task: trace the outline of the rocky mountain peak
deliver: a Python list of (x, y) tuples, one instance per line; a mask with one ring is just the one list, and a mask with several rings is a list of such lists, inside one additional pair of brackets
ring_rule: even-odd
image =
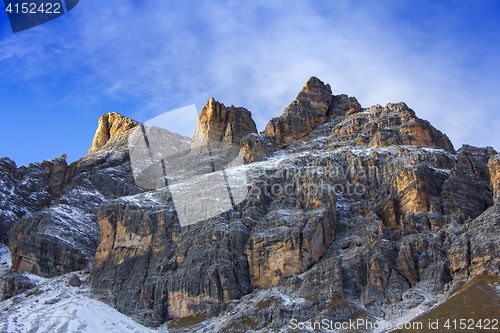
[(404, 103), (390, 103), (385, 106), (377, 105), (363, 109), (356, 98), (344, 94), (332, 95), (331, 86), (312, 76), (306, 83), (293, 101), (286, 107), (281, 115), (271, 119), (262, 133), (257, 133), (250, 112), (244, 108), (226, 107), (212, 98), (207, 103), (200, 114), (191, 148), (195, 152), (210, 142), (220, 142), (237, 143), (240, 147), (245, 163), (264, 160), (269, 157), (276, 151), (289, 147), (294, 150), (295, 143), (320, 139), (323, 143), (328, 142), (331, 148), (347, 145), (357, 146), (378, 147), (400, 145), (409, 145), (433, 148), (441, 148), (453, 153), (455, 152), (453, 145), (447, 136), (435, 128), (428, 122), (417, 117), (414, 111)]
[[(403, 102), (362, 108), (354, 96), (332, 94), (331, 86), (312, 76), (288, 107), (259, 134), (249, 111), (241, 107), (227, 106), (211, 97), (201, 112), (191, 146), (193, 152), (204, 152), (212, 142), (226, 142), (233, 148), (237, 144), (247, 165), (224, 169), (223, 190), (235, 194), (233, 185), (245, 179), (246, 196), (230, 206), (217, 206), (217, 214), (187, 226), (181, 224), (179, 216), (184, 203), (176, 198), (185, 193), (194, 210), (203, 209), (211, 198), (174, 183), (145, 191), (134, 176), (130, 138), (137, 123), (114, 112), (101, 116), (90, 153), (67, 166), (65, 156), (19, 168), (8, 158), (0, 159), (0, 242), (9, 244), (12, 261), (11, 274), (5, 278), (4, 295), (11, 296), (33, 286), (22, 275), (28, 271), (47, 278), (78, 270), (87, 269), (93, 295), (142, 323), (178, 333), (205, 331), (221, 332), (280, 331), (294, 318), (313, 321), (327, 317), (339, 322), (361, 317), (399, 322), (434, 306), (456, 287), (476, 275), (484, 274), (500, 276), (500, 156), (492, 147), (480, 148), (465, 145), (456, 152), (447, 136), (419, 117)], [(203, 168), (206, 164), (199, 155), (188, 154), (189, 144), (186, 137), (184, 158), (178, 179), (195, 181), (197, 162)]]
[(137, 122), (120, 114), (114, 112), (110, 112), (100, 117), (98, 121), (98, 127), (94, 136), (91, 148), (89, 150), (89, 154), (97, 150), (108, 142), (109, 139), (117, 134), (125, 132), (130, 129), (138, 125)]
[(326, 114), (326, 111), (330, 105), (332, 92), (329, 84), (326, 84), (316, 77), (312, 76), (308, 80), (304, 86), (298, 94), (295, 101), (291, 105), (300, 105), (307, 108), (314, 109), (320, 114)]
[(311, 77), (306, 83), (295, 99), (284, 111), (281, 116), (271, 119), (262, 133), (273, 138), (275, 145), (279, 148), (287, 146), (298, 141), (306, 136), (315, 128), (319, 125), (327, 121), (327, 113), (331, 103), (332, 95), (330, 85), (324, 83), (316, 77)]
[(257, 129), (255, 123), (252, 118), (250, 111), (242, 107), (228, 107), (211, 97), (204, 107), (197, 121), (196, 128), (191, 144), (193, 152), (203, 151), (204, 147), (211, 142), (217, 142), (238, 143), (242, 138), (251, 133), (257, 133)]

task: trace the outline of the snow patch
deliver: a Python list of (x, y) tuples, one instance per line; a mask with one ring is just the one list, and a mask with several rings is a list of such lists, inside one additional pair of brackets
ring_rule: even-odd
[[(141, 333), (149, 333), (157, 331), (142, 326), (123, 314), (103, 303), (93, 298), (88, 287), (88, 275), (81, 272), (75, 272), (51, 279), (40, 279), (39, 285), (33, 289), (9, 299), (0, 302), (0, 308), (4, 310), (0, 311), (0, 331), (8, 333), (41, 332), (86, 332), (93, 333), (97, 332), (118, 333), (126, 332)], [(72, 274), (77, 275), (84, 283), (79, 287), (70, 287), (67, 282)], [(0, 248), (2, 255), (6, 252)]]
[(449, 169), (444, 169), (432, 167), (429, 167), (432, 169), (437, 172), (449, 174), (451, 173), (451, 170)]

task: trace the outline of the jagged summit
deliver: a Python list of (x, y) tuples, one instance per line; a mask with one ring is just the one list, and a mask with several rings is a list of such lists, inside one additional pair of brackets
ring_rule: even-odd
[(138, 122), (114, 112), (110, 112), (100, 117), (98, 121), (98, 126), (91, 146), (89, 150), (89, 154), (95, 151), (106, 144), (110, 138), (120, 133), (125, 132), (134, 127), (138, 125)]
[(243, 108), (231, 108), (231, 112), (226, 111), (224, 105), (211, 98), (203, 109), (198, 121), (193, 143), (194, 146), (211, 141), (230, 142), (239, 144), (244, 159), (247, 163), (264, 160), (277, 151), (291, 146), (296, 143), (313, 139), (324, 138), (331, 149), (348, 145), (355, 146), (378, 147), (400, 145), (409, 145), (442, 149), (454, 153), (454, 147), (447, 136), (435, 128), (428, 122), (417, 117), (414, 111), (404, 103), (389, 103), (384, 107), (377, 105), (363, 109), (356, 98), (345, 95), (333, 95), (330, 86), (313, 76), (306, 83), (297, 96), (279, 117), (272, 118), (261, 133), (257, 133), (250, 112)]
[[(283, 112), (280, 116), (271, 119), (262, 132), (258, 133), (250, 111), (242, 107), (227, 107), (212, 97), (203, 108), (197, 122), (191, 145), (194, 153), (211, 142), (225, 142), (240, 145), (246, 162), (258, 161), (267, 158), (274, 152), (301, 141), (308, 140), (315, 130), (322, 124), (329, 123), (329, 134), (322, 128), (322, 135), (328, 136), (331, 143), (341, 143), (357, 146), (379, 147), (397, 145), (412, 145), (433, 148), (441, 148), (451, 152), (455, 151), (451, 142), (446, 135), (437, 130), (428, 122), (417, 117), (414, 111), (404, 103), (390, 103), (383, 107), (378, 104), (364, 110), (355, 97), (344, 95), (332, 95), (331, 87), (312, 75), (297, 96)], [(89, 153), (93, 152), (105, 145), (112, 137), (136, 126), (138, 122), (117, 113), (112, 112), (104, 115), (98, 120), (98, 126)]]
[(293, 102), (286, 108), (281, 116), (271, 119), (262, 133), (273, 138), (275, 145), (278, 149), (291, 144), (305, 137), (315, 128), (319, 125), (327, 121), (327, 113), (331, 103), (332, 97), (331, 87), (315, 77), (311, 77), (299, 93)]
[(212, 142), (238, 143), (245, 136), (252, 133), (257, 133), (256, 125), (251, 116), (251, 112), (244, 108), (232, 106), (228, 107), (212, 98), (211, 98), (203, 108), (197, 121), (196, 128), (191, 144), (191, 146), (194, 152), (201, 150)]
[[(245, 178), (248, 193), (238, 202), (202, 221), (188, 226), (181, 225), (174, 196), (183, 192), (197, 210), (214, 198), (175, 185), (146, 191), (134, 181), (127, 138), (138, 123), (113, 112), (101, 117), (90, 153), (66, 167), (63, 159), (19, 168), (9, 159), (0, 159), (0, 220), (2, 243), (8, 238), (12, 261), (11, 273), (6, 276), (5, 295), (20, 295), (34, 284), (22, 271), (29, 271), (47, 278), (82, 269), (90, 271), (91, 292), (96, 297), (145, 325), (159, 326), (175, 333), (199, 331), (228, 332), (257, 331), (286, 331), (291, 320), (320, 321), (325, 318), (340, 322), (358, 318), (367, 318), (394, 323), (409, 318), (441, 302), (451, 290), (479, 274), (500, 276), (500, 156), (492, 147), (480, 148), (465, 145), (456, 151), (447, 136), (419, 117), (404, 102), (363, 108), (353, 96), (332, 94), (330, 86), (312, 76), (293, 101), (258, 134), (249, 110), (239, 107), (227, 107), (211, 97), (199, 116), (192, 146), (193, 154), (185, 153), (186, 169), (178, 171), (192, 181), (193, 160), (202, 161), (203, 145), (220, 142), (239, 147), (246, 164), (227, 169), (224, 190)], [(8, 309), (0, 313), (0, 330), (4, 318), (16, 316)]]

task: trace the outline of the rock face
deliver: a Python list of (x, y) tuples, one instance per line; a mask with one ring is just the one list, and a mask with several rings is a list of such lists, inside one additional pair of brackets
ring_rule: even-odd
[(349, 115), (356, 113), (363, 111), (362, 110), (361, 106), (355, 97), (350, 97), (344, 94), (339, 95), (333, 95), (328, 111), (328, 116), (330, 120), (336, 117), (336, 116)]
[(377, 148), (380, 147), (398, 145), (411, 145), (423, 147), (439, 148), (454, 153), (455, 151), (448, 137), (430, 125), (428, 122), (416, 117), (415, 112), (409, 108), (405, 103), (391, 103), (383, 107), (379, 105), (373, 106), (360, 112), (356, 104), (345, 111), (338, 111), (338, 107), (335, 107), (336, 111), (331, 111), (332, 121), (322, 128), (321, 135), (323, 135), (323, 131), (331, 131), (329, 136), (336, 145), (346, 144), (350, 146), (365, 146)]
[(332, 98), (331, 88), (315, 77), (311, 77), (299, 93), (294, 101), (286, 108), (281, 116), (272, 119), (267, 125), (263, 133), (273, 138), (277, 148), (282, 148), (298, 141), (304, 138), (309, 134), (320, 124), (324, 123), (327, 119), (327, 114)]
[(500, 201), (500, 155), (496, 155), (492, 157), (491, 157), (488, 164), (492, 187), (494, 198), (495, 203), (499, 203)]
[(470, 254), (470, 260), (469, 276), (482, 275), (500, 275), (500, 204), (495, 204), (478, 217), (471, 222), (467, 236), (470, 240), (469, 250), (465, 252)]
[[(248, 198), (234, 209), (204, 222), (184, 228), (180, 227), (169, 192), (165, 189), (116, 200), (107, 204), (100, 210), (101, 242), (94, 260), (92, 271), (92, 287), (95, 293), (121, 310), (148, 325), (158, 325), (167, 319), (194, 315), (200, 312), (210, 315), (220, 313), (232, 299), (237, 299), (250, 292), (253, 287), (262, 287), (275, 285), (285, 278), (304, 271), (321, 257), (333, 240), (335, 228), (335, 203), (334, 194), (326, 190), (323, 196), (315, 197), (307, 189), (294, 196), (284, 197), (271, 194), (271, 187), (280, 187), (286, 183), (284, 169), (254, 170), (255, 186)], [(277, 275), (260, 278), (257, 273), (265, 267), (272, 267)], [(276, 183), (270, 184), (264, 181), (268, 172), (276, 175)], [(114, 277), (129, 272), (118, 284)], [(275, 232), (272, 240), (262, 237), (271, 231)], [(285, 248), (278, 245), (292, 236)], [(293, 258), (300, 253), (302, 258), (297, 263)], [(266, 253), (259, 253), (267, 245)], [(297, 181), (301, 181), (301, 176), (297, 175)]]
[(276, 149), (273, 138), (262, 134), (253, 133), (244, 137), (239, 143), (241, 155), (245, 163), (249, 163), (266, 160), (268, 158), (274, 153)]
[(23, 274), (8, 272), (4, 279), (3, 291), (2, 289), (4, 299), (12, 297), (22, 293), (37, 286), (37, 283), (29, 278), (29, 276)]
[(18, 219), (25, 215), (42, 209), (49, 206), (52, 200), (60, 193), (64, 183), (67, 166), (66, 161), (66, 156), (64, 155), (59, 158), (44, 161), (40, 163), (31, 163), (26, 167), (17, 167), (14, 161), (7, 158), (0, 158), (0, 242), (4, 244), (8, 243), (10, 229)]
[(230, 144), (235, 144), (241, 141), (242, 138), (251, 133), (257, 133), (256, 125), (251, 116), (250, 112), (244, 108), (231, 106), (227, 107), (211, 98), (204, 107), (197, 121), (196, 129), (191, 144), (192, 152), (197, 153), (208, 150), (207, 145), (216, 142), (224, 142)]
[[(239, 298), (253, 288), (261, 289), (279, 285), (287, 286), (287, 295), (298, 294), (308, 298), (357, 300), (373, 314), (389, 316), (409, 310), (423, 301), (422, 293), (438, 294), (449, 281), (460, 276), (460, 267), (469, 267), (469, 259), (456, 256), (464, 250), (457, 251), (448, 244), (456, 245), (457, 229), (467, 241), (470, 234), (463, 234), (465, 220), (477, 217), (477, 211), (466, 209), (472, 197), (478, 198), (477, 205), (487, 204), (492, 195), (487, 186), (479, 186), (490, 178), (480, 170), (487, 170), (488, 157), (495, 151), (465, 146), (455, 155), (443, 149), (421, 148), (410, 146), (392, 146), (379, 148), (344, 148), (322, 153), (299, 150), (299, 156), (292, 154), (298, 149), (290, 147), (282, 160), (249, 164), (251, 190), (247, 199), (234, 210), (186, 229), (179, 228), (172, 205), (149, 207), (151, 203), (167, 202), (169, 198), (159, 199), (160, 192), (136, 196), (111, 202), (100, 218), (102, 242), (94, 261), (92, 285), (97, 294), (114, 304), (122, 311), (148, 324), (157, 324), (167, 319), (200, 314), (209, 315), (225, 309), (233, 298)], [(197, 288), (174, 286), (172, 276), (191, 281), (192, 275), (211, 276), (211, 267), (208, 262), (224, 263), (220, 269), (237, 278), (226, 278), (203, 290), (222, 290), (218, 297)], [(208, 259), (221, 242), (230, 245), (215, 259)], [(237, 262), (244, 262), (240, 267), (229, 266), (227, 254), (232, 254)], [(125, 271), (134, 272), (118, 283), (114, 277)], [(196, 248), (196, 255), (185, 249), (181, 241), (189, 240), (190, 248)], [(246, 292), (230, 293), (224, 289), (235, 285)], [(352, 308), (352, 317), (361, 311), (351, 303), (341, 303)], [(157, 265), (159, 258), (170, 263), (161, 270)], [(155, 220), (168, 221), (168, 227), (157, 226)], [(169, 216), (160, 218), (150, 216), (163, 211)], [(149, 211), (147, 220), (136, 215)], [(223, 234), (230, 240), (221, 239), (220, 228), (227, 231)], [(308, 303), (311, 308), (318, 306), (318, 315), (324, 307)], [(131, 295), (132, 284), (139, 288)], [(324, 137), (312, 141), (324, 142)], [(168, 249), (168, 254), (156, 249)]]
[(104, 115), (99, 118), (98, 125), (89, 153), (91, 153), (95, 151), (106, 144), (109, 140), (111, 138), (119, 133), (123, 133), (139, 124), (133, 120), (114, 112), (111, 112)]
[[(65, 169), (65, 177), (61, 179), (60, 165), (64, 163), (59, 159), (41, 162), (39, 169), (46, 179), (46, 193), (61, 193), (58, 197), (48, 196), (45, 207), (38, 207), (16, 221), (11, 229), (9, 245), (12, 259), (11, 271), (26, 271), (45, 277), (49, 277), (86, 268), (90, 263), (100, 242), (97, 215), (99, 207), (107, 200), (130, 194), (138, 193), (142, 190), (135, 185), (128, 156), (127, 133), (114, 135), (101, 149), (74, 162)], [(37, 165), (31, 165), (27, 169), (34, 168)]]
[[(64, 168), (61, 162), (34, 164), (23, 170), (7, 159), (0, 160), (2, 210), (14, 225), (10, 232), (13, 271), (29, 271), (46, 277), (86, 267), (92, 258), (91, 287), (96, 296), (144, 324), (152, 326), (161, 325), (173, 332), (212, 331), (216, 332), (279, 331), (294, 319), (298, 321), (320, 321), (325, 318), (339, 322), (362, 317), (394, 321), (432, 307), (454, 288), (477, 274), (500, 275), (499, 155), (492, 147), (480, 148), (465, 145), (456, 151), (447, 136), (422, 120), (404, 103), (362, 108), (354, 97), (332, 94), (329, 86), (313, 76), (282, 115), (271, 120), (263, 133), (257, 133), (249, 112), (242, 108), (226, 107), (211, 98), (199, 118), (191, 154), (181, 155), (178, 171), (189, 164), (188, 172), (176, 174), (181, 180), (196, 175), (207, 157), (219, 164), (225, 157), (209, 153), (202, 147), (223, 145), (238, 146), (246, 164), (226, 170), (226, 187), (236, 174), (245, 175), (248, 192), (242, 202), (218, 210), (209, 219), (181, 227), (178, 201), (174, 200), (183, 187), (171, 185), (144, 191), (135, 184), (129, 159), (127, 138), (132, 130), (112, 135), (108, 126), (100, 125), (109, 136), (94, 152)], [(218, 199), (189, 192), (189, 199), (202, 208)], [(40, 179), (35, 187), (27, 189), (26, 179)], [(33, 198), (25, 207), (21, 201)]]

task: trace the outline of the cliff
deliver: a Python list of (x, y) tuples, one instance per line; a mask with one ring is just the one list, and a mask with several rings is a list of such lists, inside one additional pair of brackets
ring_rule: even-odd
[[(147, 326), (160, 326), (178, 333), (207, 330), (216, 332), (277, 331), (289, 325), (291, 319), (320, 322), (323, 318), (340, 322), (355, 318), (377, 318), (393, 322), (444, 301), (446, 293), (480, 274), (499, 276), (499, 154), (491, 147), (481, 148), (465, 145), (456, 151), (447, 136), (419, 117), (404, 102), (363, 108), (354, 97), (332, 94), (331, 87), (313, 76), (279, 117), (273, 118), (259, 134), (248, 110), (209, 100), (200, 115), (190, 152), (178, 157), (174, 168), (167, 158), (162, 169), (177, 172), (167, 185), (142, 189), (134, 179), (129, 137), (138, 123), (114, 116), (102, 117), (90, 154), (66, 167), (61, 160), (31, 166), (30, 172), (19, 170), (11, 160), (1, 159), (2, 192), (10, 206), (3, 204), (4, 225), (14, 224), (9, 234), (13, 271), (28, 271), (48, 277), (87, 267), (91, 260), (90, 285), (95, 296)], [(209, 209), (208, 219), (183, 225), (181, 216)], [(23, 187), (22, 177), (41, 179), (43, 186), (31, 189)], [(232, 153), (237, 150), (245, 165), (231, 165)], [(34, 193), (40, 198), (26, 206), (19, 203)], [(209, 186), (219, 186), (228, 198), (223, 200)], [(246, 188), (245, 195), (238, 200), (236, 185)], [(215, 174), (221, 176), (212, 185), (205, 181)], [(230, 158), (223, 156), (221, 147), (231, 150)], [(179, 198), (190, 202), (180, 206)]]
[(105, 145), (111, 138), (118, 134), (123, 133), (133, 128), (139, 124), (131, 119), (114, 112), (110, 112), (100, 117), (98, 121), (98, 126), (91, 146), (89, 150), (89, 154), (97, 150), (101, 147)]

